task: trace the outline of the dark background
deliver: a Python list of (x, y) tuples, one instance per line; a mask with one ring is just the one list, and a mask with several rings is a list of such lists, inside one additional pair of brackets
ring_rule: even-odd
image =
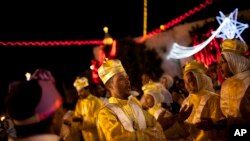
[[(142, 35), (143, 23), (143, 0), (86, 0), (79, 2), (74, 1), (58, 2), (45, 1), (27, 2), (14, 2), (10, 1), (6, 2), (0, 1), (0, 41), (43, 41), (76, 40), (94, 40), (92, 39), (102, 40), (104, 36), (103, 27), (108, 25), (110, 34), (114, 39), (119, 39), (128, 36), (137, 37)], [(92, 51), (93, 45), (88, 45), (84, 46), (48, 47), (38, 47), (0, 46), (0, 64), (1, 68), (0, 91), (0, 111), (4, 110), (3, 105), (8, 83), (14, 80), (26, 79), (24, 75), (27, 72), (32, 72), (37, 68), (45, 68), (51, 70), (58, 80), (67, 82), (68, 84), (72, 84), (75, 77), (80, 74), (89, 69), (90, 65), (90, 61), (93, 57)], [(148, 31), (151, 31), (179, 16), (198, 5), (206, 0), (148, 0)], [(232, 12), (236, 7), (240, 10), (249, 9), (248, 0), (213, 0), (213, 3), (206, 8), (186, 19), (182, 24), (211, 17), (219, 16), (219, 11), (226, 13)]]

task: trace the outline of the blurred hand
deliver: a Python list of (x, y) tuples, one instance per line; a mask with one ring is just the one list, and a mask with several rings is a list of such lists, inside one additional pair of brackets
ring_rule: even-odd
[(166, 110), (165, 110), (163, 111), (159, 114), (159, 115), (157, 119), (157, 120), (162, 126), (166, 121), (166, 120), (164, 116), (166, 112)]
[(174, 91), (172, 94), (173, 101), (178, 102), (179, 98), (180, 98), (178, 94), (176, 94), (178, 93)]
[(31, 79), (32, 79), (47, 80), (52, 82), (55, 83), (55, 80), (53, 76), (49, 70), (39, 69), (38, 69), (32, 74)]
[(201, 118), (201, 121), (195, 124), (196, 128), (201, 129), (207, 131), (215, 128), (215, 125), (213, 123), (211, 118)]
[(178, 122), (180, 122), (180, 123), (185, 121), (190, 115), (192, 113), (193, 105), (189, 106), (189, 107), (186, 105), (184, 105), (183, 109), (182, 107), (179, 113), (178, 114), (178, 120), (177, 118)]
[(160, 114), (159, 115), (157, 121), (159, 122), (163, 129), (164, 130), (165, 130), (172, 126), (176, 121), (176, 120), (175, 116), (166, 116), (166, 110), (165, 110)]
[(218, 121), (215, 123), (216, 129), (222, 129), (226, 127), (227, 125), (227, 118), (223, 118), (225, 119), (222, 119)]

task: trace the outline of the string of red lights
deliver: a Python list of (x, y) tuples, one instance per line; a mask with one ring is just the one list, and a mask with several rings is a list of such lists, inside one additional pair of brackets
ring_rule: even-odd
[[(78, 41), (26, 41), (21, 41), (9, 42), (11, 41), (6, 42), (0, 41), (0, 46), (70, 46), (74, 45), (78, 46), (89, 45), (99, 45), (103, 44), (103, 40), (80, 40)], [(209, 5), (212, 4), (213, 0), (206, 0), (205, 3), (201, 3), (199, 6), (195, 7), (182, 15), (165, 24), (159, 28), (156, 29), (150, 32), (139, 40), (137, 41), (144, 41), (146, 38), (151, 37), (151, 36), (164, 31), (177, 24), (181, 22), (187, 18), (205, 8)]]
[(193, 7), (195, 8), (191, 9), (187, 12), (180, 16), (165, 24), (163, 26), (148, 33), (148, 36), (156, 34), (166, 30), (181, 22), (192, 15), (193, 15), (198, 12), (205, 8), (209, 5), (212, 4), (213, 1), (211, 0), (206, 0), (206, 2), (205, 3), (201, 3), (198, 7)]
[(23, 41), (24, 42), (1, 42), (0, 40), (0, 46), (69, 46), (73, 45), (77, 46), (88, 45), (99, 45), (103, 44), (103, 41), (101, 40), (82, 40), (78, 41), (36, 41), (32, 42), (32, 41), (27, 42)]

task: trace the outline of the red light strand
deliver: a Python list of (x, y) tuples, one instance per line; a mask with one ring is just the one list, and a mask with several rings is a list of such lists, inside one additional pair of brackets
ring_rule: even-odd
[(159, 33), (160, 32), (165, 31), (165, 30), (170, 28), (171, 27), (172, 27), (177, 24), (181, 22), (188, 17), (196, 13), (205, 8), (209, 5), (212, 4), (213, 1), (211, 0), (206, 0), (206, 2), (201, 4), (197, 7), (195, 7), (182, 15), (181, 16), (176, 18), (169, 22), (163, 25), (164, 26), (164, 30), (162, 30), (159, 28), (154, 30), (148, 34), (148, 36)]
[(0, 42), (0, 46), (69, 46), (76, 45), (74, 46), (90, 45), (99, 45), (103, 44), (103, 40), (82, 40), (78, 41), (37, 41), (33, 42), (31, 41), (27, 42), (23, 41), (24, 42), (2, 42), (2, 41)]
[[(218, 39), (214, 38), (207, 46), (208, 47), (206, 47), (199, 52), (194, 55), (194, 58), (199, 61), (203, 63), (208, 66), (214, 62), (217, 62), (220, 55), (220, 47)], [(211, 28), (208, 32), (202, 35), (203, 36), (207, 38), (211, 35), (212, 30)], [(197, 38), (197, 35), (193, 40), (193, 45), (195, 45), (199, 44), (199, 42)], [(215, 54), (212, 53), (217, 53)]]

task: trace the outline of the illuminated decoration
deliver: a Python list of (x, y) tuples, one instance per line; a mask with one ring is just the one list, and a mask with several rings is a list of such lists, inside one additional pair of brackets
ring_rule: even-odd
[[(238, 8), (236, 8), (228, 17), (230, 20), (230, 22), (226, 23), (219, 34), (215, 36), (218, 38), (227, 39), (239, 38), (241, 41), (245, 42), (241, 36), (240, 36), (243, 31), (247, 28), (248, 28), (248, 24), (244, 24), (237, 21), (238, 12)], [(217, 16), (216, 18), (220, 25), (222, 22), (226, 17), (220, 10), (220, 16)]]
[(102, 64), (102, 62), (100, 62), (97, 60), (93, 60), (95, 59), (91, 60), (91, 66), (93, 66), (91, 70), (91, 74), (93, 82), (96, 84), (100, 84), (101, 83), (101, 79), (99, 77), (98, 73), (98, 69)]
[(103, 44), (103, 41), (101, 40), (82, 40), (78, 41), (37, 41), (33, 42), (31, 41), (27, 42), (23, 41), (24, 42), (1, 42), (0, 40), (0, 46), (75, 46), (92, 45), (99, 45)]
[(3, 116), (1, 117), (1, 121), (3, 121), (7, 118), (4, 116)]
[(207, 46), (210, 41), (212, 41), (212, 40), (221, 30), (224, 25), (228, 22), (229, 22), (229, 18), (225, 18), (224, 20), (217, 30), (214, 32), (212, 34), (209, 38), (202, 43), (194, 46), (192, 47), (188, 47), (182, 46), (176, 43), (174, 43), (172, 48), (167, 56), (167, 59), (173, 58), (174, 59), (180, 59), (192, 56), (193, 55), (201, 50), (206, 46)]
[[(230, 31), (230, 35), (228, 35), (228, 32), (227, 32), (228, 28), (225, 28), (226, 27), (235, 27), (233, 26), (232, 25), (232, 23), (236, 23), (236, 22), (231, 15), (234, 15), (232, 14), (231, 13), (229, 17), (223, 17), (223, 21), (220, 25), (215, 32), (212, 32), (212, 35), (206, 40), (202, 43), (194, 46), (192, 47), (188, 47), (182, 46), (176, 43), (174, 43), (172, 48), (167, 56), (167, 59), (173, 58), (174, 59), (180, 59), (192, 56), (193, 55), (201, 50), (208, 45), (208, 43), (212, 41), (214, 37), (218, 36), (222, 31), (222, 34), (220, 35), (223, 35), (232, 36), (232, 34)], [(238, 29), (234, 31), (235, 34), (238, 30)], [(230, 29), (230, 30), (234, 30), (232, 29)], [(238, 26), (234, 26), (236, 27)]]
[(31, 77), (31, 75), (28, 71), (27, 73), (25, 73), (26, 80), (29, 81)]
[(104, 45), (112, 45), (113, 41), (112, 37), (108, 34), (108, 27), (104, 27), (103, 30), (105, 34), (105, 36), (103, 42)]
[(110, 53), (109, 54), (109, 58), (114, 58), (116, 55), (116, 41), (113, 41), (112, 47)]
[[(144, 41), (148, 38), (154, 35), (164, 31), (176, 25), (177, 24), (181, 23), (182, 21), (198, 12), (205, 8), (209, 5), (212, 4), (213, 0), (206, 0), (206, 2), (205, 3), (201, 3), (199, 6), (195, 7), (192, 9), (191, 9), (187, 12), (180, 16), (165, 24), (163, 24), (164, 28), (161, 28), (161, 27), (154, 30), (148, 33), (147, 36), (144, 36), (142, 37), (138, 40), (136, 41), (140, 43)], [(163, 29), (165, 30), (162, 30)]]
[[(211, 65), (213, 62), (217, 62), (219, 58), (220, 54), (220, 43), (217, 38), (214, 38), (205, 48), (198, 52), (199, 53), (194, 54), (194, 58), (198, 61), (203, 63), (207, 66)], [(196, 45), (200, 43), (199, 39), (198, 41), (198, 36), (200, 36), (201, 35), (196, 35), (193, 39), (193, 45)], [(202, 34), (201, 36), (207, 38), (212, 35), (211, 34), (212, 29), (210, 29), (206, 34)]]
[(144, 12), (143, 23), (143, 36), (146, 36), (147, 34), (147, 0), (144, 0), (144, 10), (143, 14)]
[(163, 32), (165, 29), (164, 25), (160, 25), (160, 28)]
[(94, 69), (94, 65), (91, 65), (90, 68), (92, 71)]
[[(104, 58), (108, 58), (111, 59), (115, 58), (116, 54), (116, 40), (113, 40), (109, 34), (108, 33), (108, 27), (104, 27), (103, 29), (105, 34), (103, 42), (104, 44), (99, 46), (99, 47), (94, 48), (94, 51), (93, 51), (95, 58), (91, 60), (91, 67), (90, 65), (92, 79), (95, 84), (99, 84), (102, 83), (101, 79), (99, 77), (97, 69), (98, 71), (98, 69), (102, 64), (104, 60)], [(111, 49), (106, 52), (103, 50), (106, 48)]]

